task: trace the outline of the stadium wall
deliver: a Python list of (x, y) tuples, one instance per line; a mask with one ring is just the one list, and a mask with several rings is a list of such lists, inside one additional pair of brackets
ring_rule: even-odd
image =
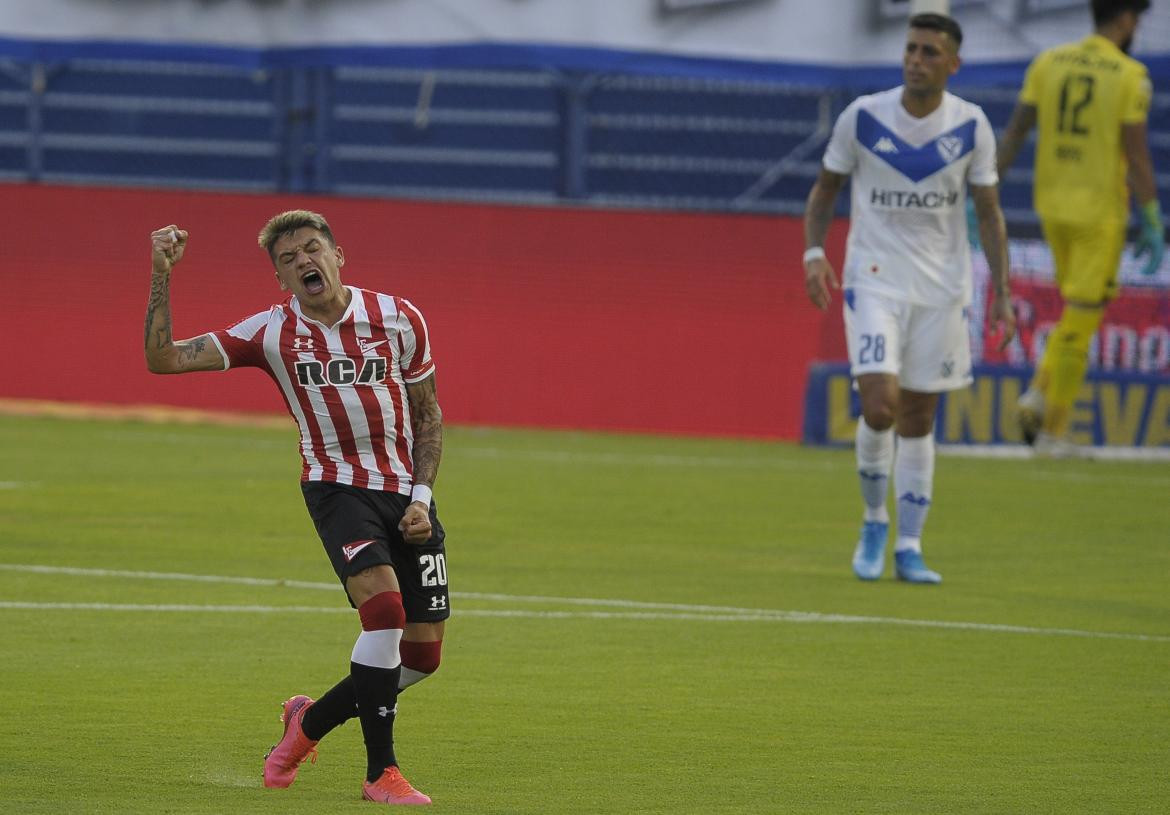
[[(823, 64), (898, 62), (911, 3), (897, 0), (684, 0), (394, 0), (281, 0), (170, 0), (164, 3), (121, 0), (38, 0), (34, 3), (0, 3), (0, 34), (31, 39), (118, 40), (279, 47), (374, 45), (428, 47), (455, 43), (548, 44), (588, 48), (597, 46), (631, 52), (731, 58), (768, 62), (778, 58)], [(1084, 36), (1091, 28), (1088, 0), (962, 0), (950, 4), (964, 31), (964, 62), (1028, 58), (1042, 48)], [(1144, 18), (1133, 48), (1137, 54), (1166, 53), (1170, 42), (1170, 9), (1157, 2)]]
[[(0, 214), (7, 234), (0, 276), (9, 304), (4, 333), (9, 348), (0, 358), (0, 397), (114, 404), (149, 404), (253, 412), (284, 411), (275, 386), (255, 370), (173, 377), (151, 376), (142, 363), (141, 328), (148, 291), (149, 231), (173, 221), (191, 232), (188, 253), (172, 280), (174, 334), (179, 339), (226, 326), (282, 298), (267, 261), (254, 237), (271, 213), (302, 206), (326, 213), (346, 253), (345, 281), (405, 296), (421, 308), (431, 327), (441, 401), (448, 421), (461, 424), (595, 429), (794, 439), (800, 435), (805, 377), (810, 360), (844, 357), (839, 310), (821, 314), (807, 304), (796, 251), (802, 244), (800, 219), (675, 213), (652, 213), (166, 191), (0, 185)], [(845, 224), (837, 224), (831, 235), (831, 252), (840, 257)]]

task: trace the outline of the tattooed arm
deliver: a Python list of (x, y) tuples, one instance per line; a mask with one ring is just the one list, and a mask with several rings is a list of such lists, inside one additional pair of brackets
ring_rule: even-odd
[(165, 374), (207, 370), (224, 370), (224, 362), (216, 345), (205, 335), (177, 342), (172, 339), (169, 285), (171, 271), (184, 255), (188, 234), (173, 224), (152, 232), (152, 271), (150, 296), (147, 307), (144, 331), (144, 351), (148, 369), (154, 373)]
[[(424, 380), (407, 385), (413, 435), (413, 481), (416, 486), (434, 487), (442, 454), (442, 412), (437, 400), (435, 378), (433, 374)], [(408, 507), (399, 526), (407, 543), (423, 543), (430, 537), (429, 506), (415, 499)]]
[(442, 412), (437, 400), (435, 378), (433, 374), (424, 380), (407, 386), (408, 397), (411, 413), (411, 421), (414, 441), (412, 453), (414, 469), (414, 483), (433, 487), (436, 480), (442, 452)]
[(838, 279), (831, 265), (823, 253), (823, 247), (833, 216), (836, 199), (848, 176), (822, 169), (810, 192), (805, 206), (804, 221), (805, 244), (806, 250), (822, 249), (819, 257), (812, 257), (804, 261), (806, 291), (812, 303), (821, 310), (826, 310), (831, 301), (831, 290), (841, 288)]

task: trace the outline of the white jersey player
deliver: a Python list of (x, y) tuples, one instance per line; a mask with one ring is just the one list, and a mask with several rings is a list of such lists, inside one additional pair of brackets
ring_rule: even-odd
[(948, 78), (958, 70), (961, 29), (953, 19), (934, 13), (911, 17), (903, 61), (903, 86), (854, 100), (838, 118), (805, 210), (805, 283), (811, 302), (825, 310), (839, 282), (822, 249), (840, 187), (851, 177), (852, 203), (844, 272), (844, 310), (850, 368), (860, 394), (862, 412), (857, 431), (857, 460), (865, 512), (861, 536), (854, 553), (853, 570), (860, 579), (876, 580), (883, 571), (889, 523), (886, 499), (891, 470), (898, 503), (898, 532), (895, 547), (896, 577), (914, 583), (941, 583), (940, 575), (926, 567), (921, 554), (921, 532), (931, 503), (934, 462), (933, 424), (939, 393), (971, 384), (971, 360), (967, 321), (972, 279), (966, 215), (967, 190), (971, 193), (996, 291), (989, 318), (1001, 327), (1004, 345), (1015, 333), (1009, 298), (1006, 232), (998, 200), (994, 133), (981, 109), (945, 91)]
[(945, 91), (936, 110), (918, 119), (902, 106), (903, 86), (854, 100), (838, 118), (823, 159), (824, 169), (851, 178), (852, 206), (844, 275), (844, 287), (866, 290), (919, 305), (939, 307), (970, 303), (971, 268), (965, 211), (966, 185), (996, 186), (995, 134), (981, 109)]

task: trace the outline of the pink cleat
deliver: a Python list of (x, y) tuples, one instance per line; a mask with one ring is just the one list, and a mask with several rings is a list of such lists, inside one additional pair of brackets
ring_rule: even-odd
[(394, 805), (426, 805), (431, 804), (431, 798), (416, 790), (402, 775), (397, 766), (389, 766), (378, 780), (372, 783), (368, 782), (363, 783), (363, 800)]
[(315, 764), (317, 759), (316, 742), (307, 738), (301, 728), (301, 721), (304, 714), (314, 702), (309, 696), (297, 695), (283, 702), (281, 720), (284, 724), (284, 731), (281, 741), (272, 747), (265, 758), (263, 777), (265, 787), (274, 788), (287, 788), (292, 784), (296, 777), (300, 765), (308, 758)]

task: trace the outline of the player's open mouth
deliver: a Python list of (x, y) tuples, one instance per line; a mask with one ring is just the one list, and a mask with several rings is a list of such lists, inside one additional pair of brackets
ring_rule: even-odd
[(302, 285), (304, 286), (306, 293), (314, 295), (325, 291), (325, 281), (319, 272), (315, 270), (311, 270), (301, 278)]

